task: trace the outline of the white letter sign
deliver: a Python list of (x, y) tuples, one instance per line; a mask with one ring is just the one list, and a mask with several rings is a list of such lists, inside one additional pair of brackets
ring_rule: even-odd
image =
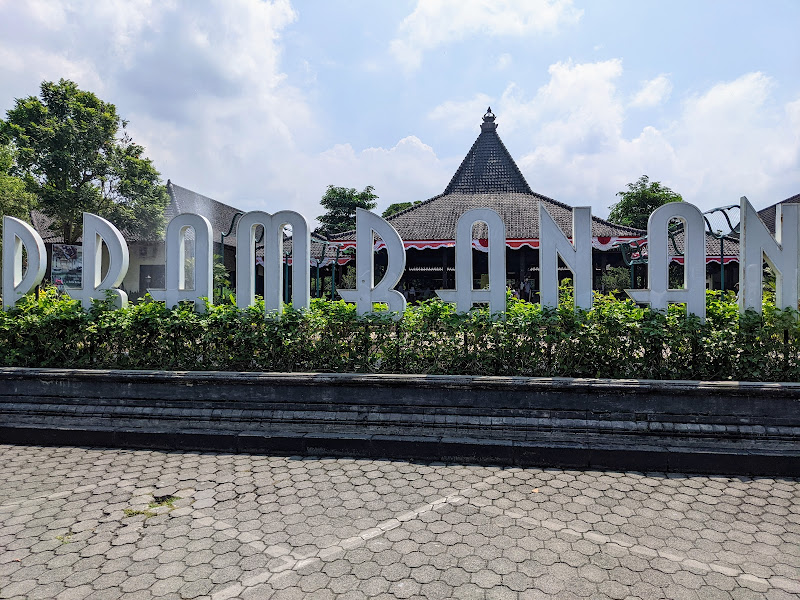
[(567, 238), (540, 201), (539, 212), (540, 245), (539, 249), (541, 282), (540, 298), (543, 306), (558, 307), (558, 260), (560, 256), (563, 261), (573, 272), (574, 297), (574, 306), (587, 310), (591, 309), (593, 297), (592, 284), (591, 207), (576, 207), (572, 209), (573, 222), (572, 233), (572, 244)]
[[(436, 290), (437, 295), (445, 302), (455, 302), (458, 312), (468, 312), (476, 302), (488, 302), (491, 313), (503, 312), (506, 308), (506, 234), (505, 225), (501, 218), (494, 210), (484, 208), (470, 210), (461, 215), (457, 223), (456, 234), (456, 252), (455, 256), (456, 290)], [(472, 240), (472, 229), (475, 222), (485, 222), (488, 228), (488, 243), (489, 289), (473, 289)]]
[[(209, 303), (213, 303), (213, 268), (212, 225), (208, 219), (197, 214), (183, 213), (174, 217), (170, 222), (166, 231), (166, 290), (148, 290), (155, 300), (164, 301), (169, 309), (182, 301), (192, 301), (198, 311), (203, 312), (206, 307), (201, 297), (206, 297)], [(187, 290), (185, 286), (186, 272), (185, 249), (186, 232), (190, 227), (194, 232), (194, 290)]]
[[(121, 308), (127, 305), (127, 293), (116, 288), (123, 280), (127, 272), (129, 264), (129, 251), (122, 234), (109, 221), (90, 213), (83, 213), (83, 254), (82, 289), (67, 289), (69, 295), (81, 301), (84, 310), (90, 310), (92, 299), (105, 300), (109, 289), (117, 307)], [(109, 263), (106, 276), (102, 279), (102, 252), (103, 242), (108, 249)]]
[[(45, 245), (41, 237), (35, 229), (25, 222), (10, 216), (3, 216), (3, 279), (2, 300), (4, 309), (8, 310), (14, 306), (17, 301), (40, 284), (45, 275), (47, 264), (47, 255)], [(27, 261), (28, 265), (24, 278), (22, 272), (23, 246), (27, 253)]]
[(261, 225), (264, 229), (264, 289), (265, 311), (282, 311), (283, 303), (283, 229), (285, 225), (292, 225), (292, 304), (295, 309), (308, 309), (310, 298), (310, 279), (309, 275), (310, 255), (310, 237), (307, 222), (303, 216), (293, 211), (281, 211), (272, 215), (262, 211), (252, 211), (242, 216), (237, 224), (236, 287), (237, 306), (243, 309), (255, 303), (255, 268), (256, 264), (255, 249), (255, 238), (256, 226)]
[(774, 239), (746, 197), (742, 197), (740, 201), (741, 226), (740, 267), (740, 306), (742, 310), (753, 309), (761, 314), (763, 297), (763, 262), (764, 258), (776, 274), (776, 306), (782, 309), (789, 308), (798, 309), (798, 228), (800, 224), (800, 205), (788, 203), (776, 205)]
[[(405, 271), (406, 255), (402, 239), (392, 225), (383, 218), (359, 207), (356, 211), (356, 264), (357, 274), (355, 290), (338, 289), (338, 293), (346, 301), (356, 303), (358, 314), (365, 314), (373, 311), (373, 303), (386, 302), (389, 310), (395, 312), (394, 319), (400, 319), (406, 307), (406, 301), (401, 293), (394, 289)], [(386, 245), (387, 255), (387, 269), (381, 281), (375, 286), (374, 281), (374, 271), (373, 232), (380, 236)]]
[[(670, 303), (685, 303), (688, 312), (706, 321), (706, 223), (700, 209), (686, 202), (671, 202), (656, 209), (648, 219), (648, 288), (624, 290), (633, 301), (664, 312)], [(284, 300), (284, 227), (292, 226), (291, 298), (294, 309), (304, 310), (310, 306), (310, 232), (306, 219), (295, 211), (280, 211), (273, 215), (259, 210), (243, 214), (236, 227), (236, 304), (240, 309), (254, 305), (256, 293), (256, 231), (260, 225), (264, 230), (264, 290), (265, 311), (281, 315)], [(800, 298), (800, 205), (791, 203), (776, 204), (776, 233), (773, 237), (745, 196), (741, 198), (740, 277), (740, 309), (762, 310), (764, 259), (776, 274), (776, 305), (782, 309), (796, 309)], [(490, 208), (477, 208), (464, 212), (457, 221), (455, 239), (455, 289), (435, 290), (442, 301), (455, 303), (457, 312), (467, 312), (477, 303), (488, 303), (492, 315), (506, 311), (506, 226), (499, 214)], [(407, 302), (395, 288), (404, 274), (407, 259), (404, 243), (396, 229), (383, 218), (363, 209), (356, 209), (356, 289), (337, 289), (342, 299), (356, 304), (358, 315), (371, 313), (376, 303), (386, 303), (394, 319), (401, 319)], [(207, 217), (184, 212), (171, 219), (166, 232), (166, 285), (164, 290), (150, 290), (153, 297), (172, 307), (183, 301), (193, 301), (198, 312), (206, 308), (201, 298), (213, 299), (213, 228)], [(557, 307), (559, 259), (573, 272), (575, 308), (591, 310), (593, 297), (592, 224), (591, 207), (572, 208), (572, 239), (565, 234), (542, 203), (538, 204), (541, 305)], [(118, 288), (129, 269), (129, 251), (122, 234), (106, 219), (83, 212), (83, 259), (82, 288), (66, 290), (89, 311), (93, 299), (105, 300), (110, 292), (117, 308), (127, 305), (127, 294)], [(41, 282), (46, 271), (47, 255), (42, 237), (26, 222), (7, 216), (3, 217), (2, 302), (6, 311)], [(473, 266), (473, 226), (484, 222), (488, 229), (488, 289), (474, 289)], [(683, 221), (683, 284), (677, 289), (670, 288), (669, 224), (674, 218)], [(189, 227), (194, 231), (194, 290), (186, 289), (186, 265), (185, 246)], [(381, 280), (375, 284), (375, 236), (381, 237), (387, 252), (387, 269)], [(107, 275), (103, 276), (104, 244), (108, 252)], [(23, 252), (27, 252), (28, 269), (23, 270)]]
[[(660, 207), (653, 212), (648, 221), (648, 289), (624, 290), (637, 303), (649, 304), (652, 309), (666, 310), (669, 303), (686, 303), (687, 313), (696, 314), (704, 323), (706, 314), (705, 295), (705, 271), (706, 259), (705, 236), (705, 224), (702, 213), (692, 204), (681, 202), (671, 202)], [(668, 274), (669, 259), (668, 250), (668, 231), (669, 221), (675, 217), (684, 220), (684, 278), (683, 289), (670, 289)]]

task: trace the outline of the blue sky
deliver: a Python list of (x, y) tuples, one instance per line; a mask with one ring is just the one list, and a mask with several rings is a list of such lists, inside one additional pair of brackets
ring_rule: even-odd
[(695, 1), (442, 0), (375, 2), (220, 0), (215, 2), (0, 0), (0, 112), (12, 107), (14, 98), (35, 94), (42, 79), (69, 78), (115, 104), (165, 179), (245, 209), (296, 209), (311, 220), (320, 213), (318, 202), (328, 184), (351, 187), (375, 186), (381, 209), (392, 202), (426, 199), (442, 191), (479, 132), (480, 118), (489, 104), (497, 115), (498, 131), (534, 190), (573, 205), (591, 205), (594, 214), (605, 218), (617, 192), (646, 173), (704, 209), (737, 202), (745, 194), (758, 209), (800, 192), (800, 3), (792, 0), (763, 2)]

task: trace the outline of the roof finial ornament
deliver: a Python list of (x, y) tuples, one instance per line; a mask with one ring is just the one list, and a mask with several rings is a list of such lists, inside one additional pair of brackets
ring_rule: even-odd
[(481, 132), (490, 131), (496, 131), (497, 125), (495, 122), (495, 116), (490, 107), (488, 107), (487, 111), (483, 117), (483, 122), (481, 126)]

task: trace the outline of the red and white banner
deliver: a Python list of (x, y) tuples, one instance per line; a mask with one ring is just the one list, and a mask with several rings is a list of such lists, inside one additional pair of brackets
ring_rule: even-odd
[[(455, 240), (406, 240), (402, 243), (406, 249), (425, 250), (455, 246)], [(601, 236), (592, 238), (592, 248), (604, 251), (611, 249), (617, 244), (625, 242), (629, 243), (640, 238), (631, 236)], [(539, 239), (531, 238), (523, 238), (521, 239), (506, 239), (506, 247), (515, 250), (525, 247), (538, 250), (540, 244)], [(488, 246), (487, 239), (473, 239), (472, 244), (475, 249), (485, 251)], [(354, 240), (339, 242), (341, 249), (353, 248), (357, 245)], [(375, 253), (386, 247), (382, 240), (376, 240), (374, 247)]]

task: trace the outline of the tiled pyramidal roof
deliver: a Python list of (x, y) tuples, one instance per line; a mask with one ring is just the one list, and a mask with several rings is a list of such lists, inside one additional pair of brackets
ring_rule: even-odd
[[(397, 230), (403, 240), (454, 240), (458, 218), (466, 211), (476, 208), (491, 208), (499, 214), (506, 225), (506, 239), (539, 239), (538, 206), (541, 202), (568, 237), (572, 235), (572, 207), (532, 191), (498, 134), (495, 116), (489, 108), (483, 119), (479, 135), (443, 193), (392, 216), (387, 219)], [(592, 232), (595, 237), (616, 236), (631, 237), (645, 235), (644, 231), (618, 225), (593, 217)], [(334, 239), (354, 239), (355, 231), (335, 235)], [(486, 237), (487, 233), (484, 224), (477, 231), (478, 237)]]
[(494, 115), (489, 107), (481, 126), (481, 132), (442, 195), (458, 194), (495, 193), (499, 192), (529, 194), (534, 194), (497, 133), (497, 126)]

